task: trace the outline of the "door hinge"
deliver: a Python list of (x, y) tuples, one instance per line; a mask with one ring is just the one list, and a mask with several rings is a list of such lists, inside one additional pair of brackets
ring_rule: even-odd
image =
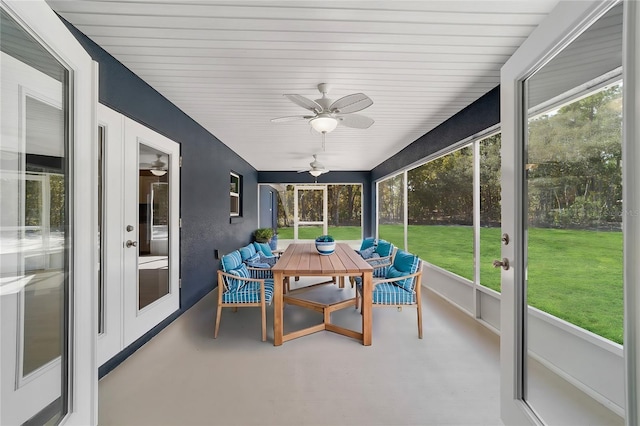
[(182, 281), (180, 277), (179, 282), (179, 288), (182, 288)]
[(179, 228), (182, 228), (182, 218), (179, 218)]
[(179, 156), (179, 167), (182, 167), (183, 163), (183, 157), (181, 156)]

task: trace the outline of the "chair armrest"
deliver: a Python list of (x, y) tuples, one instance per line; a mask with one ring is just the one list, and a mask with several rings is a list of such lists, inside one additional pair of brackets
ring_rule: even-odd
[(260, 286), (264, 289), (265, 282), (265, 278), (255, 278), (251, 277), (247, 278), (237, 276), (233, 274), (227, 273), (219, 269), (218, 272), (219, 282), (222, 282), (226, 291), (228, 291), (228, 286), (226, 280), (222, 279), (225, 277), (231, 279), (237, 280), (245, 283), (244, 285), (239, 286), (237, 290), (241, 289), (249, 282), (259, 282)]
[[(416, 277), (421, 277), (422, 272), (421, 270), (411, 274), (407, 275), (398, 277), (396, 278), (382, 279), (376, 279), (372, 286), (376, 287), (374, 286), (381, 283), (392, 283), (405, 280), (409, 278)], [(415, 287), (415, 283), (419, 280), (414, 278), (413, 283), (413, 287)]]
[[(364, 259), (367, 263), (371, 264), (374, 267), (378, 267), (391, 266), (392, 264), (392, 255), (388, 256), (380, 257), (365, 259)], [(372, 262), (377, 262), (377, 264), (372, 264)]]

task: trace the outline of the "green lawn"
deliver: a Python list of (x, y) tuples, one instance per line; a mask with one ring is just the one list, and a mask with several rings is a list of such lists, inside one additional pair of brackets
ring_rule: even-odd
[[(528, 279), (528, 300), (530, 305), (618, 343), (623, 343), (622, 233), (532, 228), (529, 232)], [(409, 250), (429, 262), (473, 281), (473, 228), (464, 226), (430, 226), (410, 225), (408, 231)], [(480, 228), (480, 284), (500, 292), (500, 272), (492, 267), (492, 260), (500, 258), (500, 242), (501, 230), (497, 228)], [(379, 236), (402, 248), (404, 239), (402, 225), (381, 225)], [(360, 227), (337, 227), (329, 229), (329, 233), (339, 240), (360, 240)], [(313, 239), (322, 233), (321, 228), (306, 228), (300, 234), (302, 239)], [(282, 228), (277, 231), (281, 239), (293, 238), (293, 228)]]

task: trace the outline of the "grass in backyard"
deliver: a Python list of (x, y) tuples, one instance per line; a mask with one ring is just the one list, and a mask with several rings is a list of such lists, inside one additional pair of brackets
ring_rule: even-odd
[[(528, 261), (528, 301), (530, 305), (618, 343), (623, 343), (622, 232), (601, 232), (581, 230), (567, 230), (531, 228), (529, 232)], [(466, 226), (445, 226), (409, 225), (408, 230), (408, 249), (428, 262), (473, 281), (473, 228)], [(501, 258), (501, 228), (480, 228), (480, 284), (500, 292), (500, 271), (492, 267), (492, 260)], [(380, 225), (379, 236), (399, 247), (404, 247), (403, 225)], [(338, 240), (357, 240), (361, 238), (361, 227), (330, 227), (328, 232)], [(313, 239), (322, 234), (322, 227), (300, 229), (300, 239)], [(293, 239), (293, 228), (279, 228), (279, 238)]]
[[(618, 343), (622, 343), (623, 335), (622, 232), (602, 232), (582, 230), (567, 230), (531, 228), (529, 232), (528, 259), (528, 301), (530, 305)], [(462, 226), (427, 226), (411, 225), (408, 229), (408, 249), (431, 263), (473, 281), (473, 228)], [(492, 260), (501, 258), (501, 230), (497, 228), (480, 228), (480, 284), (500, 292), (500, 272), (492, 267)], [(381, 225), (379, 235), (402, 247), (402, 225)]]

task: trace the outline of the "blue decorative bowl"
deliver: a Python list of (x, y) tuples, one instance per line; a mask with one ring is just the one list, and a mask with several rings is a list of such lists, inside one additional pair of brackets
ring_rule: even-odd
[(336, 243), (334, 242), (320, 242), (316, 241), (315, 243), (317, 252), (322, 255), (328, 255), (332, 254), (335, 250)]

